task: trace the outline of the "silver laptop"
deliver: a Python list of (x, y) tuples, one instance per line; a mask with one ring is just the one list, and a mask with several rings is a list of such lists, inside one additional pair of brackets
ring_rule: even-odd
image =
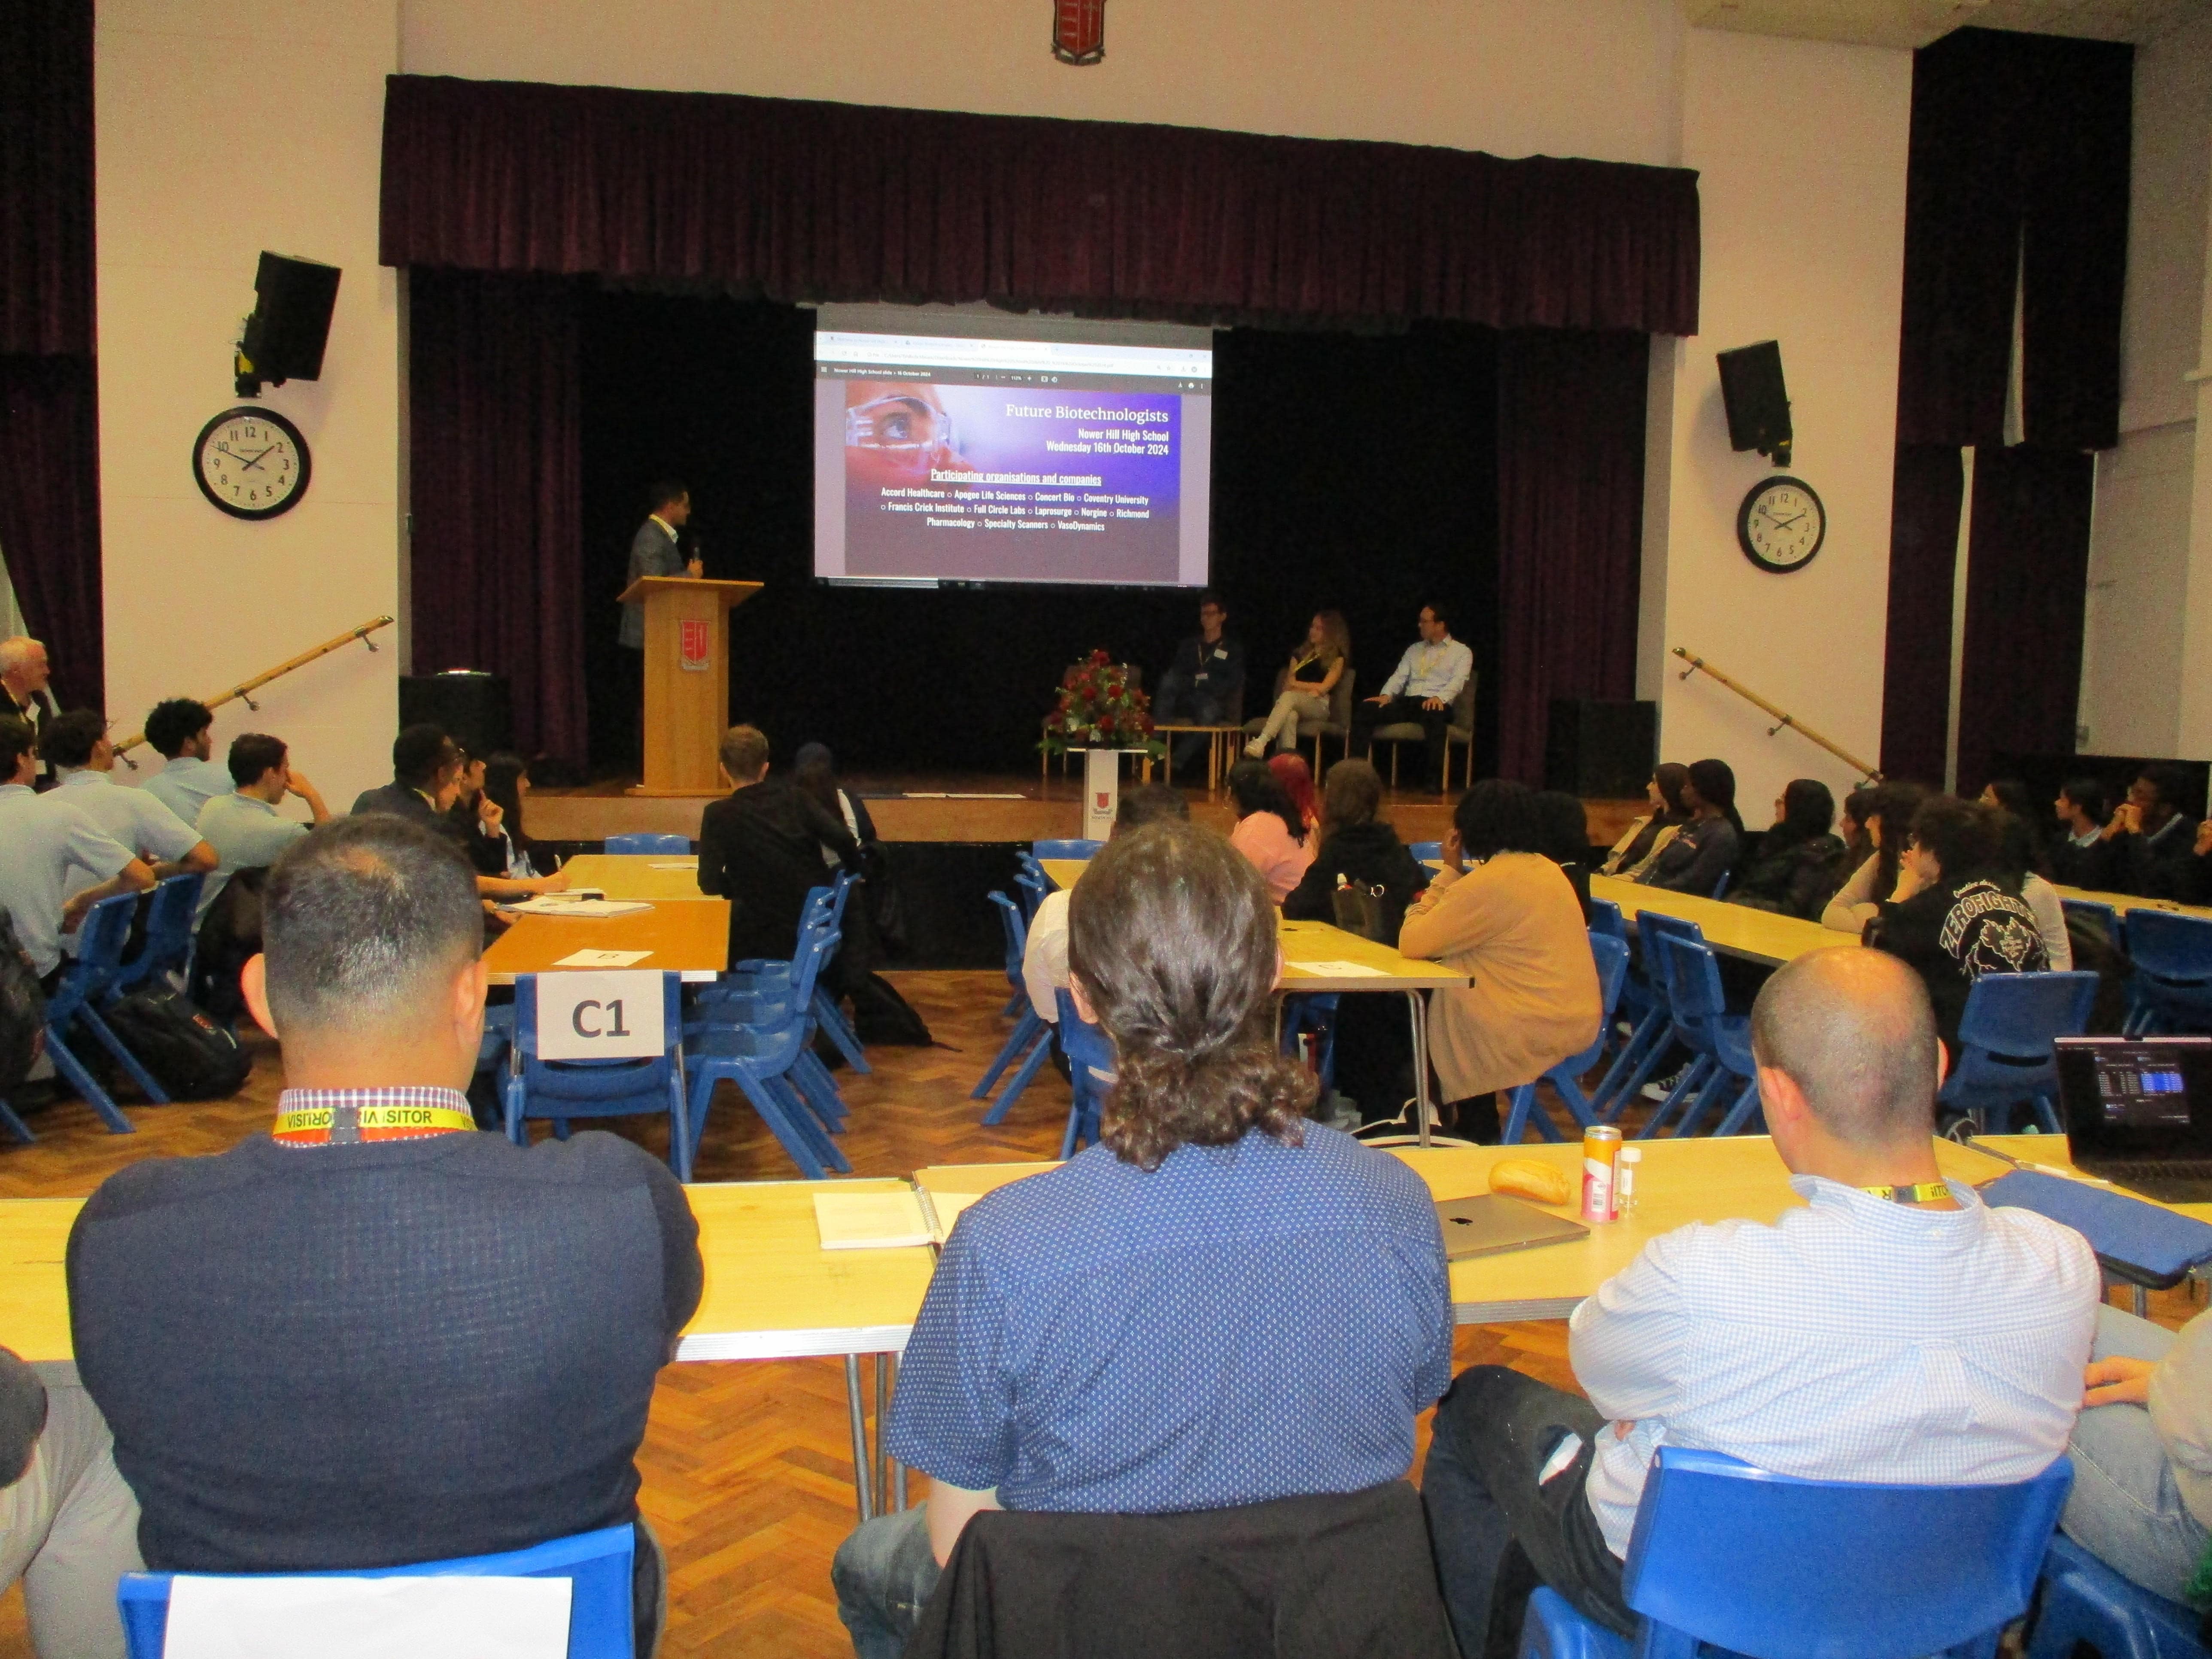
[(2212, 1036), (2060, 1037), (2055, 1046), (2070, 1157), (2075, 1166), (2147, 1197), (2167, 1203), (2212, 1202)]
[(1581, 1223), (1562, 1218), (1510, 1196), (1494, 1194), (1437, 1202), (1436, 1206), (1448, 1260), (1454, 1261), (1536, 1247), (1585, 1237), (1589, 1230)]

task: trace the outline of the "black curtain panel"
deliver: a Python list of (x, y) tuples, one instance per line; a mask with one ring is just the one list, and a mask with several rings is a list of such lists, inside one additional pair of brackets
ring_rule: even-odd
[(1961, 450), (1946, 445), (1899, 445), (1895, 453), (1880, 765), (1885, 775), (1936, 785), (1943, 779), (1947, 745), (1954, 592), (1959, 524), (1965, 494)]
[(12, 0), (0, 9), (0, 355), (93, 355), (93, 7), (90, 0)]
[(2125, 45), (1965, 27), (1916, 53), (1910, 147), (1901, 342), (1899, 442), (1957, 447), (2001, 444), (2017, 292), (2023, 341), (2023, 413), (2027, 441), (2047, 448), (2104, 448), (2118, 441), (2119, 330), (2127, 237), (2133, 48)]
[(1696, 333), (1699, 246), (1696, 176), (1689, 171), (1544, 157), (1509, 160), (1439, 148), (777, 100), (404, 76), (390, 79), (386, 108), (380, 259), (384, 264), (708, 282), (783, 301), (991, 301), (1012, 307), (1202, 321), (1446, 319), (1499, 325)]
[(1960, 793), (1976, 794), (1990, 779), (1992, 757), (1999, 752), (2063, 754), (2075, 748), (2094, 483), (2094, 459), (2085, 453), (2022, 448), (1977, 450), (1967, 572), (1957, 781)]
[[(89, 357), (0, 356), (0, 546), (28, 626), (48, 644), (57, 697), (64, 705), (100, 708), (105, 696), (96, 386), (94, 368)], [(121, 719), (134, 719), (137, 711), (120, 711)]]
[(577, 318), (580, 300), (573, 284), (560, 279), (415, 271), (410, 276), (411, 653), (416, 674), (459, 668), (487, 669), (510, 680), (515, 739), (524, 753), (581, 761), (586, 752)]
[[(767, 301), (608, 291), (584, 299), (581, 332), (582, 645), (596, 757), (617, 756), (635, 706), (619, 676), (614, 602), (649, 482), (672, 475), (691, 487), (695, 514), (688, 532), (711, 576), (763, 580), (763, 592), (732, 614), (732, 714), (767, 729), (781, 761), (807, 739), (826, 741), (847, 764), (880, 771), (1018, 773), (1036, 763), (1039, 727), (1065, 666), (1095, 647), (1142, 665), (1151, 684), (1195, 621), (1196, 595), (1186, 590), (1063, 586), (907, 592), (824, 586), (811, 578), (811, 316)], [(1485, 329), (1437, 323), (1383, 336), (1242, 329), (1216, 335), (1212, 574), (1253, 661), (1248, 714), (1262, 713), (1274, 673), (1317, 608), (1346, 611), (1363, 684), (1378, 684), (1413, 637), (1415, 614), (1431, 598), (1447, 605), (1491, 680), (1497, 660), (1496, 335)], [(417, 471), (417, 527), (427, 505)]]
[(1498, 672), (1484, 681), (1498, 709), (1498, 773), (1540, 785), (1553, 696), (1624, 699), (1634, 696), (1640, 576), (1649, 338), (1642, 334), (1516, 330), (1504, 336), (1499, 363), (1498, 479)]

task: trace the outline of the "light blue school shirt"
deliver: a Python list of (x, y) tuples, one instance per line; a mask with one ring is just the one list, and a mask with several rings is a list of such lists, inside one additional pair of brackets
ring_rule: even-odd
[(234, 786), (227, 767), (191, 756), (179, 756), (168, 761), (163, 769), (139, 787), (170, 809), (187, 827), (197, 825), (200, 812), (209, 800), (232, 793)]
[(131, 850), (107, 836), (61, 789), (38, 795), (27, 785), (0, 785), (0, 909), (7, 910), (19, 943), (42, 978), (61, 963), (60, 926), (66, 897), (65, 884), (74, 870), (88, 873), (92, 885), (117, 875), (133, 860)]

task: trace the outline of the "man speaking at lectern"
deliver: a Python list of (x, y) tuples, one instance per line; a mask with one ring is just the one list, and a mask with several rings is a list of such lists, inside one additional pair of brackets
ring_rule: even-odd
[[(632, 539), (624, 591), (644, 577), (703, 576), (703, 565), (696, 556), (686, 562), (678, 551), (679, 532), (689, 518), (690, 502), (685, 485), (672, 479), (654, 483), (647, 493), (648, 514)], [(644, 605), (634, 600), (623, 605), (618, 641), (629, 654), (624, 659), (626, 682), (638, 711), (634, 729), (637, 760), (642, 760)]]

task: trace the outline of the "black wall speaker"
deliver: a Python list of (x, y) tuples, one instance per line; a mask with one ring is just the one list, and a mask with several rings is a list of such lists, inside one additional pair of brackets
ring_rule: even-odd
[(1656, 702), (1644, 701), (1615, 702), (1556, 698), (1550, 704), (1545, 772), (1546, 788), (1565, 791), (1583, 799), (1624, 799), (1642, 797), (1656, 764)]
[(261, 252), (255, 283), (258, 303), (246, 325), (241, 351), (250, 368), (241, 367), (240, 377), (278, 384), (292, 379), (312, 380), (319, 379), (341, 272), (337, 267), (264, 252)]
[(402, 677), (399, 682), (399, 717), (402, 726), (425, 722), (441, 726), (474, 757), (486, 757), (513, 747), (510, 687), (506, 678), (479, 672), (455, 672), (432, 675)]
[(1779, 465), (1788, 466), (1793, 433), (1778, 341), (1768, 341), (1717, 354), (1717, 361), (1733, 450), (1754, 450), (1771, 457)]

